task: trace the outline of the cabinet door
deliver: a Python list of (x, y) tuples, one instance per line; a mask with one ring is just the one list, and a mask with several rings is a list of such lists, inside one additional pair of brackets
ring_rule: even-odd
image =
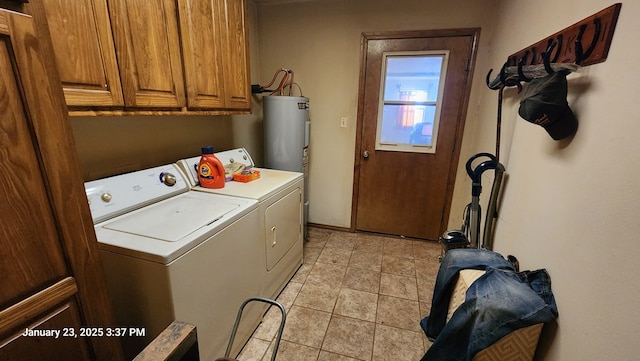
[(180, 0), (179, 11), (187, 94), (188, 107), (192, 109), (233, 109), (250, 110), (250, 89), (246, 9), (246, 2), (241, 0)]
[(179, 2), (179, 14), (182, 42), (187, 95), (187, 104), (190, 109), (219, 109), (225, 107), (223, 69), (222, 36), (220, 26), (224, 16), (221, 12), (219, 0), (187, 0)]
[(68, 361), (75, 360), (88, 360), (92, 359), (88, 341), (85, 337), (73, 337), (71, 333), (73, 329), (76, 335), (82, 324), (79, 318), (79, 311), (76, 303), (72, 298), (59, 307), (51, 311), (27, 326), (31, 329), (42, 330), (58, 330), (62, 333), (57, 337), (21, 336), (25, 329), (18, 331), (18, 336), (0, 349), (0, 360), (30, 360), (64, 360)]
[(247, 6), (246, 1), (230, 0), (220, 0), (224, 5), (224, 25), (222, 28), (223, 50), (227, 55), (224, 63), (223, 72), (225, 75), (225, 102), (226, 108), (235, 109), (244, 109), (249, 110), (251, 97), (248, 47), (247, 20)]
[(109, 7), (114, 38), (126, 106), (133, 107), (177, 108), (185, 105), (184, 87), (175, 0), (128, 1), (124, 0), (109, 0)]
[(0, 227), (0, 348), (0, 360), (69, 359), (119, 360), (122, 356), (117, 339), (109, 338), (72, 337), (61, 339), (54, 336), (33, 337), (21, 336), (27, 328), (61, 330), (67, 328), (77, 334), (82, 326), (101, 327), (113, 326), (106, 290), (106, 284), (100, 263), (97, 245), (76, 156), (61, 89), (51, 78), (52, 64), (46, 62), (31, 17), (0, 9), (0, 132)]
[(55, 58), (62, 82), (67, 105), (72, 106), (123, 106), (123, 98), (107, 7), (106, 0), (76, 0), (72, 1), (56, 0), (43, 0), (46, 10), (47, 20), (52, 38)]

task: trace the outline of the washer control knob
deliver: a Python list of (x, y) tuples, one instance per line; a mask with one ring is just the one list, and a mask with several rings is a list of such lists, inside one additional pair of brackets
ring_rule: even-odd
[(112, 197), (113, 196), (109, 193), (103, 193), (100, 198), (101, 198), (102, 201), (107, 202), (107, 203), (111, 201)]
[(170, 173), (164, 173), (164, 172), (160, 174), (160, 176), (161, 182), (168, 186), (173, 186), (175, 185), (177, 181), (175, 175), (174, 175)]

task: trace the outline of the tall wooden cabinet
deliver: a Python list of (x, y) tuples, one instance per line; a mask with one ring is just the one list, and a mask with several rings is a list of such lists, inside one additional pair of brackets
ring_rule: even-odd
[(223, 110), (232, 111), (249, 111), (251, 96), (248, 51), (247, 5), (245, 0), (163, 0), (141, 1), (113, 0), (43, 0), (45, 6), (56, 57), (64, 88), (67, 104), (72, 107), (125, 108), (129, 110), (156, 109), (191, 111)]
[[(32, 17), (0, 9), (0, 215), (0, 342), (0, 360), (122, 360), (122, 355), (118, 339), (114, 337), (81, 337), (82, 327), (113, 327), (111, 311), (90, 212), (87, 203), (73, 139), (57, 74), (53, 73), (46, 55), (51, 49), (41, 42), (49, 40), (37, 34)], [(23, 335), (27, 329), (60, 331), (59, 335), (35, 336)]]

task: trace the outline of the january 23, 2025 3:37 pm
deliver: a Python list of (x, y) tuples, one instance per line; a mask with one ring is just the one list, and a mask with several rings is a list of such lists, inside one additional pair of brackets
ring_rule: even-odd
[(65, 327), (61, 329), (34, 329), (26, 328), (22, 335), (25, 337), (52, 337), (57, 339), (61, 337), (69, 337), (73, 338), (82, 337), (144, 337), (146, 333), (146, 329), (143, 327), (83, 327), (78, 329), (71, 327)]

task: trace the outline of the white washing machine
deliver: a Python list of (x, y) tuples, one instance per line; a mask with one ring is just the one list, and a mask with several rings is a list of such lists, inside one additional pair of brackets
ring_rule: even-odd
[[(269, 298), (275, 298), (302, 264), (303, 258), (303, 205), (304, 183), (303, 173), (259, 168), (253, 168), (260, 171), (260, 178), (245, 183), (236, 181), (226, 181), (224, 188), (218, 189), (203, 188), (198, 185), (197, 168), (200, 156), (187, 159), (180, 160), (178, 163), (185, 173), (194, 191), (212, 193), (257, 200), (259, 204), (259, 220), (262, 266), (262, 283), (261, 296)], [(223, 165), (241, 163), (249, 167), (253, 167), (254, 163), (249, 153), (243, 148), (215, 153)]]
[[(200, 360), (214, 360), (224, 354), (238, 308), (245, 299), (260, 295), (261, 256), (258, 232), (258, 201), (201, 192), (191, 192), (185, 177), (176, 165), (172, 164), (85, 183), (110, 294), (118, 326), (142, 330), (143, 336), (122, 336), (122, 342), (126, 358), (130, 360), (175, 319), (197, 325)], [(234, 350), (238, 351), (259, 323), (262, 309), (247, 309), (243, 324), (237, 335), (238, 343)]]

